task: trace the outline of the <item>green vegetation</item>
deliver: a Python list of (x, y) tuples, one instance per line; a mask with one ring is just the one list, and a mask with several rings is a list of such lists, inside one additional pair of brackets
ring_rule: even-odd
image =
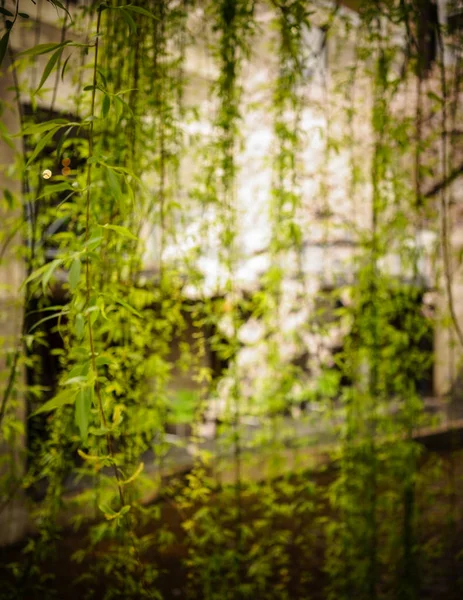
[[(0, 58), (8, 92), (1, 100), (0, 141), (15, 159), (2, 167), (0, 245), (1, 293), (14, 301), (4, 309), (21, 318), (14, 334), (0, 329), (0, 518), (14, 506), (26, 510), (31, 522), (21, 550), (2, 564), (0, 599), (54, 598), (75, 597), (221, 600), (386, 599), (459, 598), (463, 590), (459, 452), (452, 446), (448, 456), (427, 450), (419, 429), (439, 422), (424, 406), (432, 381), (434, 329), (449, 328), (451, 350), (463, 344), (452, 285), (458, 262), (451, 243), (451, 183), (456, 177), (458, 150), (455, 137), (460, 109), (461, 33), (431, 20), (433, 3), (422, 0), (363, 0), (353, 13), (340, 2), (298, 0), (153, 0), (68, 3), (46, 0), (40, 10), (56, 9), (61, 40), (31, 45), (19, 52), (13, 40), (35, 16), (35, 3), (1, 1)], [(441, 310), (431, 316), (423, 298), (430, 289), (442, 292)], [(250, 284), (243, 283), (243, 267), (258, 257), (266, 259)], [(250, 158), (253, 127), (272, 140)], [(262, 247), (249, 251), (250, 238), (263, 232)], [(9, 265), (24, 275), (18, 286)], [(10, 127), (15, 110), (20, 123)], [(423, 232), (433, 241), (420, 244)]]

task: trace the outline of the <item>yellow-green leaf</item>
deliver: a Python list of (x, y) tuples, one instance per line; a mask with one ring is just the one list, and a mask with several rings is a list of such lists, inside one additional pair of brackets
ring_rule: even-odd
[(35, 92), (36, 94), (40, 90), (50, 75), (61, 56), (63, 51), (63, 47), (59, 47), (51, 56), (44, 70), (38, 87)]
[(41, 413), (49, 412), (68, 404), (72, 404), (76, 398), (76, 392), (72, 390), (66, 390), (59, 393), (55, 396), (46, 402), (38, 409), (31, 414), (31, 417)]
[(121, 481), (121, 485), (127, 485), (132, 482), (136, 480), (143, 470), (144, 468), (144, 464), (142, 461), (136, 470), (132, 475), (131, 477), (124, 481)]
[(113, 231), (119, 235), (125, 237), (138, 241), (138, 238), (127, 229), (126, 227), (114, 225), (106, 224), (102, 227), (104, 228)]
[(102, 104), (102, 118), (106, 118), (109, 112), (111, 104), (111, 99), (109, 95), (105, 94)]
[(69, 272), (69, 283), (71, 291), (74, 292), (78, 285), (80, 277), (81, 271), (81, 262), (78, 257), (73, 260)]
[(92, 404), (93, 389), (87, 386), (78, 391), (76, 398), (75, 409), (75, 422), (79, 429), (81, 438), (84, 444), (86, 443), (88, 435), (88, 428), (90, 417), (90, 412)]

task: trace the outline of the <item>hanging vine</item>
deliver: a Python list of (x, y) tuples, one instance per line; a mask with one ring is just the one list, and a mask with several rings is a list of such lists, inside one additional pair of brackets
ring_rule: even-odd
[[(459, 584), (439, 579), (433, 560), (451, 580), (459, 570), (459, 464), (455, 443), (448, 457), (427, 451), (420, 427), (434, 424), (427, 411), (433, 329), (442, 323), (428, 316), (423, 299), (433, 277), (444, 285), (451, 330), (461, 339), (457, 295), (458, 273), (452, 223), (458, 167), (457, 133), (461, 71), (460, 38), (440, 24), (432, 1), (363, 2), (355, 15), (339, 2), (224, 0), (196, 3), (191, 0), (114, 0), (81, 3), (40, 2), (27, 16), (26, 2), (0, 2), (2, 81), (12, 87), (2, 100), (1, 142), (10, 147), (2, 176), (0, 266), (18, 265), (25, 277), (22, 286), (6, 281), (6, 320), (19, 315), (20, 325), (1, 339), (0, 435), (2, 449), (0, 523), (21, 514), (27, 536), (20, 558), (4, 560), (5, 598), (60, 598), (63, 585), (55, 564), (71, 554), (77, 593), (90, 598), (305, 598), (414, 599), (431, 596), (432, 575), (449, 596), (458, 596)], [(269, 177), (262, 248), (248, 256), (249, 207), (266, 194), (263, 174)], [(243, 166), (254, 132), (266, 156)], [(440, 510), (424, 506), (427, 497), (450, 508), (446, 527)], [(423, 240), (439, 233), (440, 263)], [(29, 19), (34, 46), (23, 49)], [(48, 24), (51, 7), (59, 13), (57, 27)], [(457, 370), (458, 352), (451, 350), (451, 376)], [(346, 248), (352, 262), (336, 262)], [(243, 179), (258, 176), (255, 188)], [(450, 491), (440, 491), (447, 474)]]

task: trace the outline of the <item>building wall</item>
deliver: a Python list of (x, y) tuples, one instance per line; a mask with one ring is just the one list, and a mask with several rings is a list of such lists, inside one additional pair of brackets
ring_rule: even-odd
[[(25, 277), (25, 267), (18, 250), (22, 243), (22, 228), (16, 232), (18, 220), (21, 216), (21, 181), (16, 168), (16, 153), (20, 151), (21, 141), (17, 138), (11, 138), (12, 148), (4, 139), (0, 139), (0, 190), (8, 189), (15, 201), (14, 207), (9, 207), (5, 196), (0, 199), (0, 384), (0, 401), (4, 409), (3, 424), (8, 439), (0, 439), (0, 453), (10, 455), (10, 460), (4, 462), (0, 468), (0, 476), (4, 477), (10, 475), (16, 479), (24, 474), (24, 452), (25, 436), (21, 429), (13, 430), (13, 422), (16, 418), (24, 425), (23, 378), (20, 359), (16, 365), (15, 372), (15, 382), (6, 402), (5, 398), (9, 389), (16, 352), (22, 348), (21, 342), (23, 319), (23, 295), (21, 284)], [(18, 500), (7, 504), (3, 507), (3, 497), (0, 503), (0, 545), (14, 542), (23, 535), (26, 525), (26, 511), (19, 493)], [(8, 69), (9, 59), (6, 57), (6, 64), (0, 72), (0, 106), (2, 110), (1, 121), (9, 132), (16, 132), (20, 129), (18, 109), (13, 88), (13, 78)], [(12, 493), (16, 484), (12, 482), (11, 487)]]
[[(435, 392), (437, 396), (448, 399), (450, 403), (449, 410), (449, 416), (463, 418), (463, 351), (462, 342), (455, 330), (450, 313), (446, 276), (442, 267), (439, 278), (440, 285), (436, 303), (438, 324), (436, 328), (435, 343)], [(460, 328), (463, 332), (463, 197), (462, 176), (451, 185), (449, 196), (452, 202), (449, 214), (449, 224), (451, 244), (451, 271), (450, 271), (452, 298), (456, 318)]]
[[(15, 234), (18, 222), (23, 216), (21, 168), (17, 159), (22, 150), (22, 140), (18, 137), (10, 138), (10, 145), (0, 137), (0, 194), (6, 188), (15, 198), (14, 208), (10, 207), (3, 196), (0, 201), (0, 402), (8, 388), (11, 371), (11, 362), (18, 347), (22, 348), (21, 340), (24, 310), (24, 291), (21, 285), (26, 276), (24, 257), (24, 223)], [(61, 41), (61, 27), (56, 18), (56, 9), (44, 0), (39, 0), (26, 8), (30, 18), (14, 25), (10, 38), (10, 52), (6, 55), (0, 71), (0, 92), (1, 122), (10, 135), (17, 134), (21, 129), (19, 105), (30, 102), (30, 91), (36, 88), (49, 57), (42, 55), (31, 61), (28, 69), (12, 69), (10, 57), (38, 43), (56, 43)], [(0, 502), (0, 545), (12, 543), (22, 538), (28, 526), (27, 510), (21, 492), (17, 490), (17, 484), (25, 470), (26, 412), (24, 393), (24, 373), (19, 359), (17, 369), (16, 384), (8, 402), (3, 424), (13, 423), (12, 413), (18, 419), (15, 428), (9, 426), (5, 429), (9, 440), (0, 440), (0, 453), (11, 454), (11, 460), (1, 464), (2, 476), (9, 471), (13, 477), (10, 488), (15, 497), (14, 501), (3, 504), (4, 498)], [(56, 107), (63, 112), (74, 109), (75, 85), (72, 75), (68, 73), (59, 84)], [(51, 89), (46, 86), (36, 100), (39, 106), (51, 107), (53, 95)], [(14, 12), (14, 3), (8, 0), (4, 7)], [(17, 80), (20, 84), (21, 92), (18, 100), (15, 90)]]

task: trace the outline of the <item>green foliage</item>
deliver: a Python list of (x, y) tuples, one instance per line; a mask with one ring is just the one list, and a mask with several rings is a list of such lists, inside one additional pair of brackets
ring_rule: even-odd
[[(433, 546), (422, 542), (435, 525), (423, 504), (424, 489), (431, 495), (443, 476), (415, 439), (417, 429), (428, 422), (420, 387), (432, 367), (432, 320), (423, 314), (423, 285), (419, 270), (428, 257), (415, 240), (425, 221), (435, 232), (436, 207), (423, 205), (422, 180), (432, 176), (436, 134), (423, 129), (423, 97), (443, 118), (444, 146), (449, 106), (445, 73), (435, 91), (423, 90), (424, 69), (413, 19), (420, 17), (419, 2), (363, 2), (357, 19), (339, 7), (296, 0), (246, 0), (99, 2), (76, 6), (49, 0), (61, 17), (61, 41), (41, 43), (16, 54), (8, 46), (27, 14), (0, 7), (5, 29), (0, 40), (0, 64), (9, 53), (14, 96), (21, 119), (19, 136), (2, 124), (0, 136), (15, 156), (5, 175), (21, 177), (23, 195), (5, 185), (0, 202), (0, 265), (24, 264), (24, 282), (7, 292), (20, 300), (21, 328), (1, 339), (0, 407), (2, 512), (23, 496), (37, 535), (27, 538), (22, 558), (7, 568), (14, 581), (1, 597), (46, 598), (59, 595), (59, 579), (52, 569), (73, 524), (81, 539), (73, 553), (76, 589), (88, 598), (170, 598), (177, 592), (176, 569), (182, 572), (181, 597), (201, 600), (345, 598), (410, 600), (421, 597)], [(242, 231), (242, 157), (251, 106), (246, 79), (262, 61), (262, 47), (272, 78), (264, 83), (263, 120), (273, 136), (265, 158), (272, 182), (265, 208), (267, 265), (251, 292), (243, 288), (239, 273), (247, 257)], [(188, 52), (206, 53), (215, 67), (207, 72), (207, 108), (190, 106), (199, 78), (189, 75)], [(63, 80), (75, 86), (75, 115), (56, 115)], [(459, 519), (452, 468), (449, 473), (449, 533)], [(317, 275), (311, 267), (310, 243), (315, 240), (324, 264)], [(323, 70), (324, 51), (336, 49), (342, 47), (329, 73)], [(401, 103), (413, 84), (417, 84), (416, 113)], [(213, 257), (219, 275), (211, 286), (202, 265)], [(449, 269), (444, 266), (451, 321), (455, 326)], [(334, 268), (339, 244), (349, 256), (348, 264)], [(447, 222), (448, 199), (442, 199), (443, 225)], [(203, 431), (212, 425), (217, 433), (209, 438)], [(41, 65), (32, 80), (21, 78)], [(187, 126), (199, 126), (199, 141)], [(442, 557), (450, 553), (441, 535)], [(443, 226), (443, 249), (449, 243)]]

